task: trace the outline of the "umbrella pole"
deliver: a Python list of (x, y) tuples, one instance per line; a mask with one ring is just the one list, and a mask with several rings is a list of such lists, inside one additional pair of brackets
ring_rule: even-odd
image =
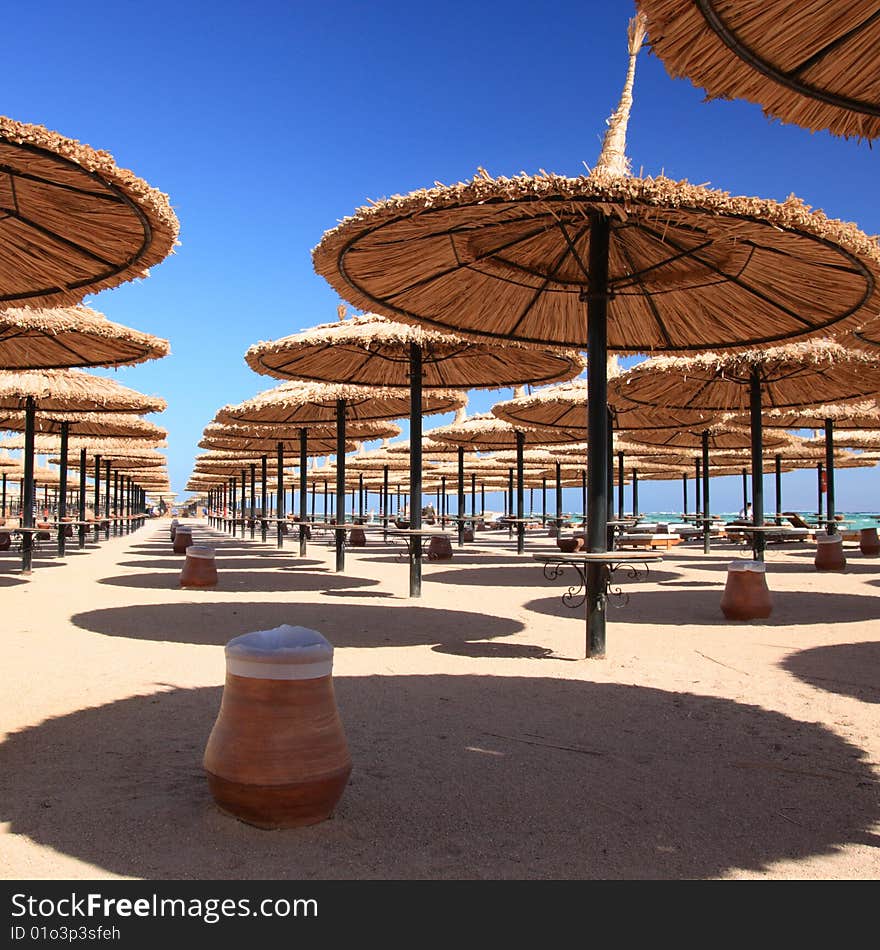
[(683, 515), (687, 514), (688, 501), (687, 490), (687, 481), (688, 477), (686, 473), (682, 473), (683, 506), (682, 511)]
[(485, 485), (481, 482), (480, 490), (481, 504), (481, 515), (485, 515)]
[(777, 453), (775, 457), (775, 479), (776, 501), (776, 525), (782, 525), (782, 491), (781, 468), (781, 455)]
[(388, 520), (389, 510), (388, 512), (389, 494), (389, 469), (387, 464), (383, 466), (382, 512), (383, 518), (383, 542), (387, 542)]
[[(24, 474), (21, 490), (21, 524), (23, 528), (32, 528), (34, 523), (33, 515), (34, 499), (34, 453), (35, 431), (35, 401), (33, 397), (27, 397), (25, 411)], [(33, 532), (25, 531), (22, 538), (22, 574), (30, 574), (32, 570)]]
[(695, 458), (695, 506), (694, 513), (698, 516), (700, 516), (702, 511), (701, 492), (702, 481), (701, 476), (701, 462), (700, 458)]
[(316, 490), (316, 482), (313, 480), (311, 484), (311, 495), (310, 518), (310, 522), (313, 523), (315, 522)]
[[(751, 446), (753, 525), (761, 528), (764, 524), (763, 459), (762, 422), (762, 395), (760, 374), (756, 366), (752, 368), (750, 382), (750, 414)], [(757, 561), (763, 561), (766, 544), (766, 539), (762, 532), (756, 531), (753, 535), (753, 558)]]
[(277, 482), (276, 487), (276, 546), (278, 550), (283, 549), (283, 526), (282, 519), (284, 516), (284, 486), (283, 482), (284, 462), (284, 444), (280, 440), (276, 445), (276, 459), (277, 473), (276, 478)]
[(618, 452), (618, 519), (621, 520), (624, 518), (624, 452)]
[(826, 504), (827, 534), (832, 535), (838, 533), (835, 518), (836, 511), (835, 504), (834, 467), (834, 444), (833, 423), (832, 419), (826, 419), (824, 424), (825, 434), (825, 441), (826, 493)]
[(471, 474), (471, 516), (473, 520), (472, 528), (476, 529), (476, 475), (473, 471)]
[(94, 457), (94, 502), (95, 524), (95, 541), (99, 541), (100, 511), (100, 482), (101, 460), (101, 455), (99, 454)]
[(546, 528), (547, 512), (546, 483), (546, 476), (542, 476), (542, 516), (541, 518), (542, 528)]
[(326, 524), (328, 516), (328, 483), (327, 479), (323, 479), (323, 520)]
[(562, 495), (561, 472), (561, 464), (558, 460), (555, 464), (555, 496), (556, 514), (555, 518), (556, 532), (557, 538), (562, 526)]
[[(422, 350), (418, 344), (410, 343), (410, 529), (421, 530), (422, 462)], [(421, 536), (412, 534), (410, 545), (410, 597), (421, 597), (422, 550)], [(462, 497), (461, 467), (459, 481), (460, 502)]]
[(464, 490), (464, 450), (463, 446), (458, 446), (457, 451), (457, 541), (458, 547), (463, 547), (464, 543), (464, 499), (465, 495)]
[(336, 403), (336, 427), (337, 443), (336, 450), (337, 456), (336, 463), (336, 519), (335, 540), (336, 572), (344, 571), (345, 561), (345, 529), (338, 527), (344, 523), (344, 516), (346, 500), (345, 483), (345, 448), (346, 400), (340, 398)]
[(231, 532), (233, 538), (236, 537), (237, 526), (236, 522), (237, 516), (236, 508), (237, 500), (237, 479), (233, 475), (230, 479), (230, 510)]
[(105, 536), (105, 540), (109, 540), (110, 534), (110, 523), (111, 501), (110, 491), (112, 462), (108, 459), (104, 459), (105, 475), (104, 509), (105, 521)]
[(817, 465), (817, 495), (818, 499), (817, 508), (817, 518), (820, 523), (823, 519), (823, 481), (824, 465), (820, 461)]
[(588, 502), (587, 479), (587, 471), (584, 467), (581, 472), (581, 506), (582, 522), (581, 527), (584, 532), (586, 529), (586, 516)]
[(703, 550), (707, 555), (710, 551), (710, 504), (709, 481), (709, 435), (708, 430), (703, 430), (702, 435), (702, 509), (704, 530), (703, 535)]
[[(614, 521), (614, 495), (613, 484), (614, 464), (613, 441), (613, 419), (610, 410), (607, 413), (607, 485), (607, 504), (606, 521)], [(607, 527), (607, 546), (609, 550), (614, 550), (613, 537), (613, 527)]]
[(358, 474), (358, 510), (359, 522), (363, 523), (365, 508), (365, 497), (363, 471)]
[(744, 512), (747, 511), (748, 501), (748, 492), (747, 469), (743, 467), (741, 471), (742, 487), (742, 508)]
[(268, 524), (267, 519), (268, 515), (267, 508), (268, 459), (266, 453), (261, 456), (261, 539), (264, 544), (267, 540)]
[(309, 532), (307, 514), (307, 500), (308, 482), (307, 478), (308, 448), (307, 442), (308, 434), (306, 427), (301, 427), (299, 433), (299, 443), (300, 488), (299, 511), (300, 518), (299, 539), (299, 557), (305, 557), (307, 553), (307, 537)]
[[(514, 481), (513, 468), (509, 468), (508, 473), (507, 508), (507, 512), (508, 519), (512, 519), (514, 516)], [(512, 521), (508, 520), (508, 533), (508, 538), (512, 537)]]
[(120, 474), (118, 469), (113, 472), (114, 477), (113, 486), (113, 513), (114, 517), (113, 528), (113, 532), (114, 536), (118, 535), (121, 530), (121, 524), (119, 520), (120, 506)]
[[(587, 312), (588, 388), (588, 468), (587, 553), (601, 554), (607, 551), (607, 482), (608, 462), (607, 333), (608, 265), (610, 238), (610, 222), (601, 212), (590, 211), (589, 283), (587, 293), (581, 296), (586, 299)], [(606, 638), (606, 594), (609, 571), (607, 564), (587, 563), (585, 588), (587, 637), (586, 658), (599, 658), (605, 656)]]
[(524, 519), (524, 454), (525, 434), (518, 430), (516, 434), (517, 498), (517, 554), (520, 555), (524, 553), (525, 524)]
[(250, 496), (249, 519), (250, 538), (252, 541), (255, 537), (256, 498), (256, 463), (250, 464)]
[(639, 502), (638, 491), (639, 487), (638, 476), (638, 470), (633, 467), (632, 474), (632, 493), (633, 515), (637, 520), (640, 516), (639, 507)]
[(58, 557), (64, 557), (66, 544), (64, 520), (67, 513), (67, 482), (68, 468), (67, 461), (69, 430), (69, 422), (64, 420), (61, 424), (60, 443), (60, 487), (59, 491), (60, 497), (58, 515), (59, 526), (58, 531)]

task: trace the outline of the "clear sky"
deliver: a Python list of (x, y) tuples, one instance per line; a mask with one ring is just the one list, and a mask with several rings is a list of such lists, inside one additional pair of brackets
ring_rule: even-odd
[[(117, 161), (169, 195), (181, 222), (180, 248), (149, 277), (86, 300), (114, 320), (170, 339), (173, 355), (163, 360), (111, 373), (123, 384), (167, 398), (168, 412), (152, 418), (170, 430), (168, 453), (172, 487), (182, 492), (203, 429), (221, 405), (241, 401), (277, 383), (248, 369), (242, 358), (247, 346), (334, 319), (338, 297), (312, 269), (310, 251), (328, 228), (368, 200), (471, 177), (481, 165), (497, 176), (544, 170), (575, 176), (596, 160), (606, 119), (616, 106), (626, 67), (626, 26), (633, 4), (603, 0), (571, 2), (351, 2), (157, 0), (103, 6), (48, 0), (18, 6), (4, 18), (4, 94), (0, 111), (17, 120), (38, 123), (112, 153)], [(684, 80), (673, 81), (647, 48), (639, 58), (628, 151), (636, 172), (665, 174), (741, 194), (784, 200), (791, 192), (833, 217), (856, 221), (868, 234), (880, 231), (877, 154), (864, 145), (767, 121), (757, 105), (703, 101), (703, 94)], [(875, 508), (879, 473), (872, 469), (838, 473), (838, 510)], [(816, 503), (815, 471), (784, 475), (786, 506), (813, 510)], [(680, 508), (680, 483), (652, 483), (640, 487), (642, 510)], [(735, 478), (712, 482), (715, 510), (740, 508), (740, 481)], [(471, 393), (471, 411), (480, 411), (511, 392)]]

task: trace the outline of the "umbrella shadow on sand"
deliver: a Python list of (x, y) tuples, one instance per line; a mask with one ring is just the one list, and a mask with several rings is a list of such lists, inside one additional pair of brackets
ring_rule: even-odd
[[(379, 585), (377, 580), (340, 575), (333, 573), (286, 569), (270, 571), (232, 571), (223, 569), (222, 562), (218, 562), (218, 582), (215, 589), (221, 591), (258, 592), (284, 592), (337, 590)], [(179, 574), (170, 571), (120, 575), (100, 579), (99, 583), (116, 586), (147, 589), (174, 589), (179, 587)]]
[[(324, 567), (324, 561), (295, 558), (289, 555), (282, 558), (277, 557), (265, 558), (261, 556), (246, 557), (226, 557), (223, 551), (216, 551), (216, 560), (218, 569), (230, 568), (260, 570), (282, 569), (286, 568), (295, 569), (307, 567)], [(123, 567), (154, 569), (180, 570), (184, 562), (184, 555), (176, 555), (152, 560), (119, 561), (118, 566)]]
[(852, 697), (867, 703), (880, 703), (880, 642), (865, 642), (818, 647), (793, 653), (780, 662), (781, 667), (804, 682), (825, 691)]
[[(719, 586), (711, 590), (633, 590), (625, 600), (609, 596), (608, 621), (651, 624), (736, 626), (737, 622), (726, 619), (719, 608), (723, 587)], [(880, 619), (880, 603), (876, 598), (855, 594), (836, 594), (806, 591), (772, 591), (773, 612), (769, 618), (747, 623), (764, 626), (811, 625), (824, 622), (861, 622)], [(584, 609), (569, 609), (561, 602), (562, 589), (557, 596), (533, 600), (525, 604), (525, 609), (556, 617), (573, 617), (584, 623)]]
[(774, 862), (828, 855), (849, 844), (877, 847), (880, 839), (869, 831), (880, 815), (876, 782), (864, 752), (818, 724), (797, 721), (772, 711), (719, 698), (640, 687), (539, 677), (395, 676), (335, 677), (336, 694), (353, 761), (353, 774), (333, 820), (301, 829), (262, 832), (218, 812), (209, 795), (200, 760), (221, 700), (221, 687), (188, 689), (156, 684), (157, 691), (53, 718), (13, 734), (0, 746), (0, 816), (11, 832), (115, 874), (155, 879), (502, 878), (713, 878), (738, 869), (762, 874)]
[(142, 605), (99, 609), (76, 614), (70, 620), (78, 627), (111, 637), (223, 646), (232, 638), (246, 632), (273, 628), (282, 624), (294, 624), (318, 630), (336, 647), (370, 647), (451, 644), (511, 636), (521, 631), (525, 626), (517, 620), (462, 611), (413, 606), (403, 603), (399, 606), (336, 603), (332, 601), (318, 603), (218, 602), (206, 601), (176, 604)]

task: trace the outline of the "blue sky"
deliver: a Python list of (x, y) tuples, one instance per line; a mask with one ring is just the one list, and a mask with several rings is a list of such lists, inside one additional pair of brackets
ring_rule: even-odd
[[(203, 428), (223, 403), (238, 402), (276, 383), (248, 369), (242, 356), (249, 345), (334, 319), (338, 297), (312, 269), (310, 251), (326, 229), (369, 199), (468, 178), (481, 166), (498, 175), (545, 170), (576, 176), (596, 160), (606, 116), (615, 109), (626, 66), (626, 24), (634, 9), (629, 2), (483, 3), (226, 2), (124, 3), (108, 8), (50, 0), (20, 7), (4, 21), (4, 113), (21, 121), (38, 123), (99, 148), (169, 195), (181, 222), (181, 247), (149, 277), (86, 300), (111, 319), (171, 339), (172, 357), (113, 373), (121, 383), (166, 397), (170, 408), (155, 420), (170, 430), (168, 456), (173, 488), (182, 491)], [(868, 146), (766, 121), (757, 105), (703, 101), (703, 94), (686, 81), (669, 79), (660, 61), (645, 49), (639, 59), (628, 149), (634, 169), (712, 185), (730, 192), (782, 200), (792, 192), (831, 216), (856, 221), (868, 234), (880, 231), (877, 191), (878, 157)], [(876, 493), (878, 472), (855, 470), (838, 474), (838, 509), (861, 510)], [(786, 504), (811, 510), (815, 505), (815, 472), (784, 475)], [(643, 510), (680, 507), (678, 483), (643, 483), (639, 495)], [(740, 508), (740, 479), (713, 482), (713, 503), (718, 511)], [(471, 393), (473, 412), (511, 393)]]

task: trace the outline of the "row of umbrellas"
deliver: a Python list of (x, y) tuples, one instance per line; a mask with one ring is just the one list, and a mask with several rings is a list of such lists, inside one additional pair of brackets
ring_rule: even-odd
[[(58, 521), (67, 519), (68, 469), (79, 468), (79, 521), (85, 518), (87, 465), (94, 467), (96, 509), (101, 475), (106, 479), (105, 499), (109, 505), (111, 468), (116, 472), (114, 490), (118, 497), (120, 476), (128, 506), (142, 511), (146, 491), (168, 489), (164, 457), (152, 451), (164, 443), (167, 432), (141, 416), (164, 410), (166, 402), (74, 368), (132, 365), (169, 354), (169, 342), (110, 321), (102, 314), (82, 304), (84, 296), (144, 276), (173, 250), (180, 227), (167, 197), (127, 170), (117, 166), (109, 154), (40, 127), (0, 117), (0, 156), (5, 178), (0, 193), (0, 342), (0, 429), (24, 433), (17, 441), (7, 442), (7, 448), (23, 451), (21, 478), (22, 571), (31, 571), (35, 452), (58, 456)], [(59, 553), (64, 553), (64, 530), (59, 527)]]
[[(880, 246), (854, 225), (829, 219), (792, 197), (784, 203), (741, 197), (660, 177), (639, 179), (630, 174), (625, 152), (625, 133), (630, 111), (636, 58), (649, 23), (640, 15), (629, 24), (629, 64), (620, 106), (611, 117), (598, 162), (589, 174), (575, 179), (549, 174), (497, 179), (482, 171), (473, 181), (395, 196), (359, 209), (325, 234), (313, 252), (314, 267), (347, 301), (391, 319), (484, 339), (588, 350), (587, 396), (588, 476), (587, 551), (596, 556), (587, 571), (587, 656), (603, 656), (605, 649), (605, 566), (609, 456), (609, 384), (606, 367), (608, 353), (677, 353), (755, 349), (834, 334), (855, 344), (876, 339)], [(753, 422), (753, 476), (760, 472), (759, 429)], [(749, 383), (749, 406), (753, 420), (759, 418), (758, 387)], [(688, 402), (679, 409), (700, 424), (700, 413)]]

